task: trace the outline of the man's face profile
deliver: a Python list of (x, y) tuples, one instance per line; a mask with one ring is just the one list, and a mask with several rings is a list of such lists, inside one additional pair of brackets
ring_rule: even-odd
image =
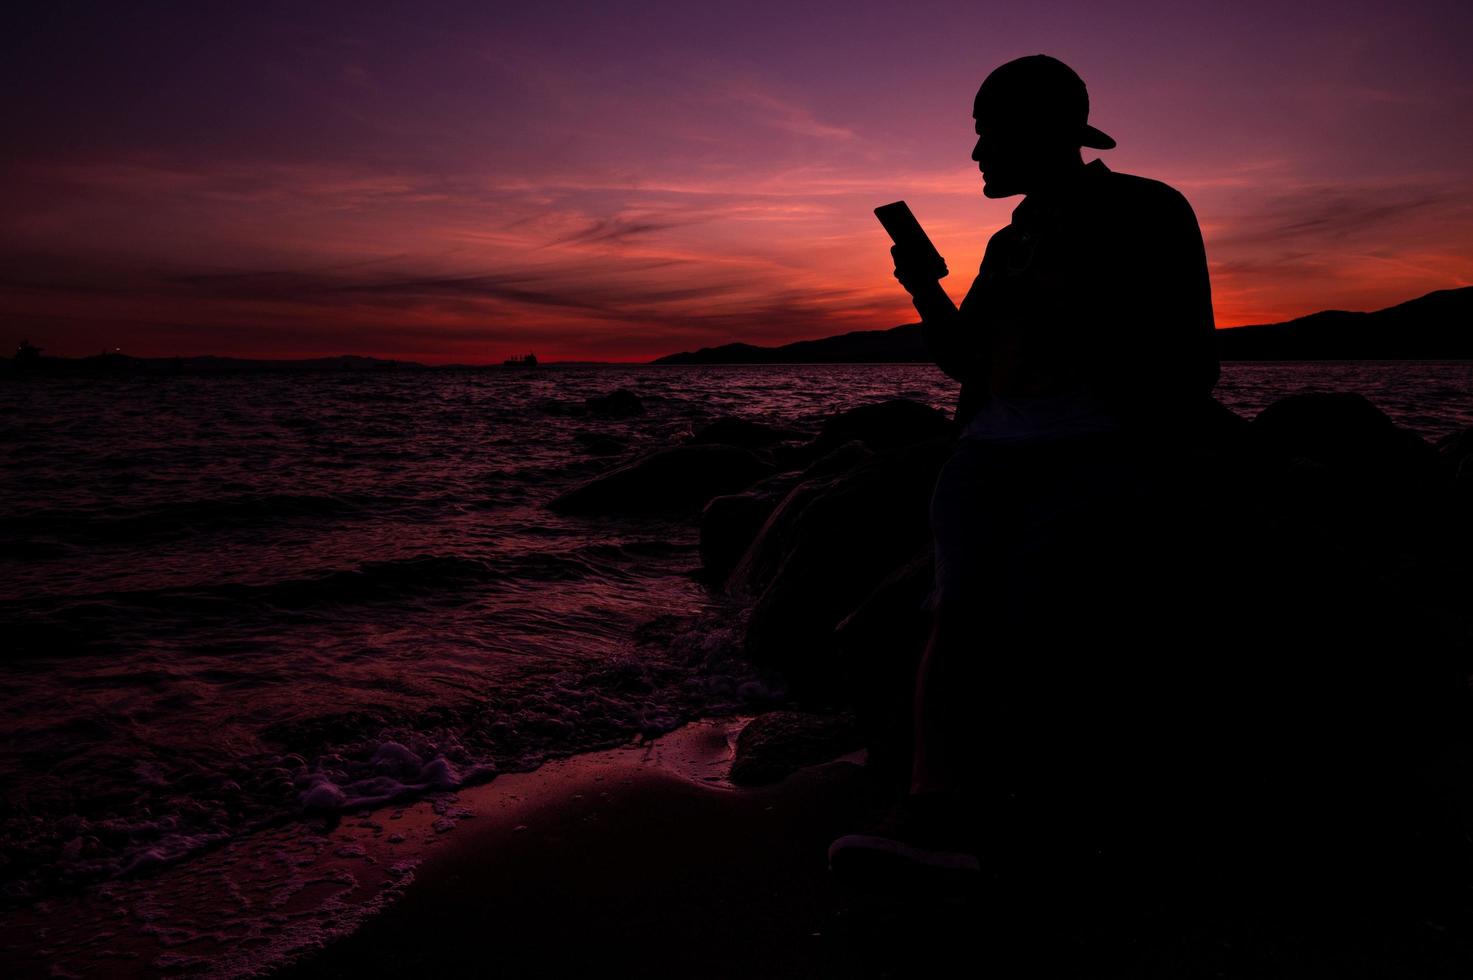
[(1032, 118), (1015, 112), (990, 110), (974, 116), (975, 130), (979, 137), (971, 155), (984, 176), (984, 195), (991, 199), (1031, 193), (1037, 184), (1067, 160), (1078, 158), (1078, 143), (1067, 130), (1046, 118)]
[(1029, 139), (1017, 128), (990, 121), (985, 123), (982, 118), (975, 118), (975, 131), (979, 136), (972, 155), (984, 177), (984, 195), (990, 198), (1002, 198), (1026, 192), (1024, 182), (1033, 154), (1029, 152)]

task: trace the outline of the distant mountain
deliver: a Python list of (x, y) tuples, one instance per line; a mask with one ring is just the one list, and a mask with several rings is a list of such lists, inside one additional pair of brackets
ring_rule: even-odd
[(800, 341), (775, 347), (764, 347), (738, 343), (663, 356), (655, 360), (654, 364), (750, 364), (773, 363), (884, 363), (927, 362), (931, 360), (922, 337), (920, 323), (911, 323), (885, 330), (857, 331), (821, 339)]
[[(1473, 359), (1473, 286), (1434, 292), (1387, 309), (1371, 312), (1324, 311), (1282, 323), (1225, 328), (1216, 332), (1221, 360), (1307, 360), (1380, 359), (1451, 360)], [(917, 322), (885, 330), (862, 331), (768, 348), (738, 343), (664, 356), (652, 362), (658, 364), (708, 364), (930, 362)]]
[(1366, 359), (1449, 360), (1473, 359), (1473, 286), (1433, 292), (1395, 306), (1372, 312), (1322, 311), (1282, 323), (1227, 328), (1217, 331), (1219, 355), (1222, 360), (1313, 360)]

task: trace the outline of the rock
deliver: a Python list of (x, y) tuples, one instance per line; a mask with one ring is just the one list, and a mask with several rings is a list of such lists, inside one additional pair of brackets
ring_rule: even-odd
[(805, 467), (802, 474), (805, 479), (838, 474), (851, 470), (874, 457), (875, 453), (859, 440), (852, 440), (841, 444), (816, 459)]
[(1384, 484), (1421, 488), (1450, 476), (1452, 471), (1434, 448), (1413, 431), (1400, 427), (1362, 396), (1348, 391), (1299, 394), (1280, 399), (1261, 411), (1252, 423), (1255, 437), (1267, 448), (1286, 457), (1306, 457), (1342, 473)]
[(859, 406), (834, 415), (824, 423), (819, 434), (810, 447), (811, 458), (817, 458), (854, 439), (876, 451), (885, 451), (953, 434), (954, 425), (943, 412), (909, 399), (892, 399), (882, 402)]
[(743, 728), (738, 738), (729, 777), (734, 784), (750, 786), (778, 781), (802, 767), (830, 761), (859, 748), (861, 742), (853, 717), (848, 714), (818, 714), (789, 711), (773, 711), (755, 718)]
[(1269, 405), (1252, 422), (1253, 435), (1263, 450), (1282, 462), (1276, 480), (1269, 488), (1287, 516), (1311, 529), (1326, 548), (1344, 551), (1343, 557), (1367, 573), (1411, 591), (1435, 590), (1440, 573), (1425, 574), (1454, 560), (1444, 552), (1455, 490), (1455, 471), (1449, 459), (1414, 432), (1400, 427), (1362, 396), (1353, 393), (1331, 392), (1294, 395)]
[(866, 767), (875, 782), (898, 795), (908, 789), (912, 750), (913, 702), (917, 672), (931, 625), (931, 613), (925, 604), (934, 580), (934, 554), (930, 546), (896, 568), (834, 629), (839, 652), (840, 680), (848, 702), (853, 705), (867, 752)]
[(627, 443), (620, 439), (603, 433), (581, 431), (574, 434), (575, 441), (588, 453), (595, 456), (604, 456), (617, 455), (627, 451)]
[(781, 498), (770, 494), (748, 492), (739, 494), (717, 496), (711, 499), (703, 510), (700, 525), (700, 552), (704, 572), (709, 582), (722, 583), (741, 558)]
[(728, 417), (714, 421), (695, 432), (691, 441), (697, 444), (723, 444), (749, 449), (764, 448), (782, 442), (805, 438), (808, 434), (796, 430), (784, 428), (737, 417)]
[(801, 515), (812, 500), (837, 484), (838, 475), (831, 475), (800, 481), (784, 494), (728, 577), (726, 588), (729, 593), (756, 600), (776, 575), (794, 544), (795, 528)]
[(1455, 496), (1461, 507), (1461, 513), (1466, 517), (1473, 517), (1473, 427), (1445, 436), (1437, 441), (1435, 447), (1453, 473)]
[(779, 500), (755, 538), (754, 544), (736, 565), (726, 585), (729, 591), (756, 597), (766, 589), (795, 543), (794, 533), (801, 516), (812, 500), (839, 485), (854, 472), (877, 456), (861, 442), (854, 440), (839, 446), (808, 464), (800, 474), (780, 473), (762, 482), (757, 489), (775, 488), (780, 491)]
[[(861, 442), (851, 441), (815, 461), (801, 472), (781, 472), (768, 477), (743, 494), (713, 498), (701, 517), (701, 552), (706, 579), (719, 585), (728, 579), (777, 507), (804, 481), (837, 477), (874, 456)], [(742, 585), (751, 586), (749, 574)], [(807, 499), (805, 493), (794, 499)]]
[(747, 450), (721, 445), (685, 445), (657, 451), (602, 474), (560, 495), (548, 504), (551, 509), (565, 513), (674, 513), (698, 510), (714, 496), (740, 492), (771, 473), (772, 468)]
[(589, 397), (584, 401), (589, 414), (604, 418), (626, 418), (645, 414), (645, 408), (641, 399), (628, 389), (620, 388), (606, 395)]
[(951, 439), (941, 438), (882, 453), (846, 474), (806, 481), (794, 489), (771, 516), (732, 578), (746, 589), (762, 591), (751, 613), (746, 641), (747, 651), (755, 662), (780, 668), (800, 693), (822, 697), (833, 694), (837, 673), (834, 627), (866, 598), (894, 569), (925, 549), (930, 540), (929, 503), (939, 469), (951, 452)]
[(1473, 454), (1473, 426), (1444, 436), (1435, 443), (1434, 447), (1455, 469), (1459, 469)]

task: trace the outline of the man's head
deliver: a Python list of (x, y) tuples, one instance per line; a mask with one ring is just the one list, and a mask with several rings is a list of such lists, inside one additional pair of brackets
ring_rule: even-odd
[(974, 117), (979, 138), (972, 155), (985, 177), (984, 194), (994, 199), (1031, 191), (1080, 163), (1079, 147), (1110, 149), (1116, 145), (1113, 139), (1087, 123), (1089, 108), (1086, 86), (1076, 73), (1065, 64), (1044, 54), (1021, 57), (997, 67), (982, 84), (974, 102)]

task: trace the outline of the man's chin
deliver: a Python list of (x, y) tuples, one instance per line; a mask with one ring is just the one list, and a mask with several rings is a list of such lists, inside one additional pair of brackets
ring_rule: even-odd
[(991, 199), (998, 199), (1018, 195), (1021, 191), (993, 182), (984, 181), (984, 196)]

